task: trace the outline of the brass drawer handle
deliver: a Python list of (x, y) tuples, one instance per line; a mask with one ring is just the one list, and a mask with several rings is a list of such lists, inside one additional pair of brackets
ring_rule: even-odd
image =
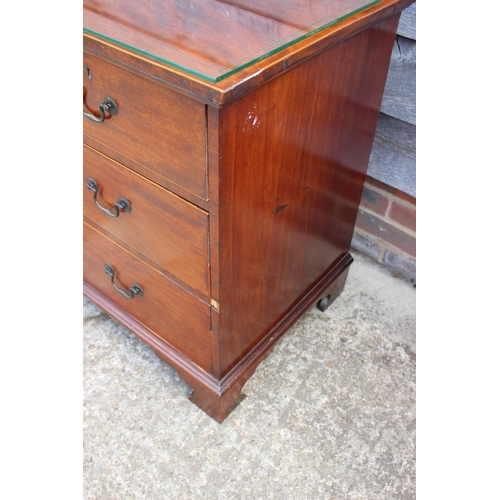
[(129, 290), (129, 293), (116, 285), (114, 281), (116, 275), (115, 271), (111, 265), (106, 263), (105, 266), (105, 273), (111, 276), (111, 282), (113, 286), (120, 294), (129, 299), (133, 299), (137, 295), (143, 296), (144, 294), (143, 290), (138, 284), (134, 284)]
[(112, 98), (108, 96), (104, 100), (99, 106), (100, 116), (95, 116), (94, 114), (83, 111), (83, 115), (87, 117), (91, 120), (95, 122), (100, 123), (104, 122), (105, 118), (105, 114), (106, 112), (113, 116), (117, 115), (118, 111), (118, 107), (116, 103)]
[(93, 191), (93, 198), (94, 202), (98, 208), (106, 214), (111, 217), (118, 217), (120, 211), (127, 212), (131, 212), (131, 206), (129, 202), (124, 198), (120, 198), (114, 205), (114, 211), (105, 207), (101, 206), (97, 200), (97, 196), (99, 189), (99, 187), (94, 179), (90, 178), (87, 178), (87, 189)]

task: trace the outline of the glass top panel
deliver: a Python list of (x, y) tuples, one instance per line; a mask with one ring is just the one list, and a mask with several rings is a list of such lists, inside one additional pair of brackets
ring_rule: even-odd
[(216, 82), (329, 26), (381, 0), (83, 0), (84, 10), (84, 32), (120, 45), (125, 48), (200, 77), (211, 82)]

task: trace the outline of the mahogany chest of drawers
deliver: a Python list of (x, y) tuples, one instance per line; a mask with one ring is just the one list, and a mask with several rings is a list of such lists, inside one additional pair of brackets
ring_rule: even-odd
[(220, 423), (240, 401), (242, 387), (282, 334), (311, 306), (327, 307), (342, 291), (352, 258), (349, 250), (400, 12), (411, 0), (347, 0), (278, 2), (274, 1), (168, 1), (84, 0), (83, 106), (84, 110), (84, 294), (153, 348), (193, 389), (191, 400)]

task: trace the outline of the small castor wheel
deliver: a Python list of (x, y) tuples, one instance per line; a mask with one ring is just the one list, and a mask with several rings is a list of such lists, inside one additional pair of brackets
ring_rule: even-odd
[(332, 295), (330, 294), (320, 300), (318, 302), (316, 305), (318, 309), (322, 312), (324, 312), (332, 302)]

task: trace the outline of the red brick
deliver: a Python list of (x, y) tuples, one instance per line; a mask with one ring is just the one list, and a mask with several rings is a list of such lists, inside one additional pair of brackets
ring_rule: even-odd
[(416, 210), (402, 205), (394, 201), (390, 210), (389, 217), (393, 220), (406, 227), (416, 232)]
[(361, 202), (361, 206), (369, 209), (372, 211), (381, 215), (385, 215), (389, 202), (387, 198), (381, 194), (371, 189), (365, 184), (363, 190)]
[(401, 199), (414, 204), (416, 203), (416, 199), (412, 196), (393, 187), (379, 181), (371, 177), (367, 176), (365, 183), (373, 186), (378, 188), (383, 191), (391, 194)]
[(392, 225), (373, 214), (366, 212), (361, 209), (358, 213), (356, 224), (357, 227), (365, 232), (377, 237), (395, 247), (401, 250), (412, 257), (416, 257), (416, 240), (414, 236), (407, 233)]

